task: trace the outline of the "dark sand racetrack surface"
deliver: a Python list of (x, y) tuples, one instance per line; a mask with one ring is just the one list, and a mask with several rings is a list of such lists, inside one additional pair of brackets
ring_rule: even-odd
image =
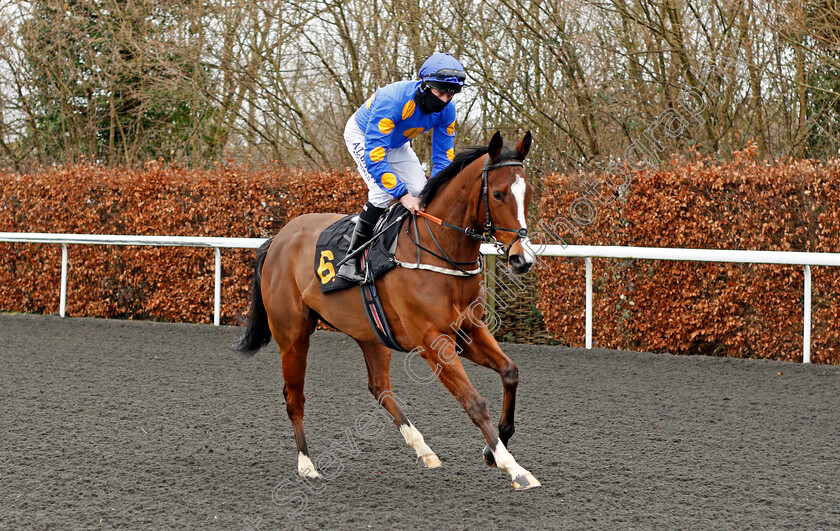
[[(226, 350), (237, 332), (234, 328), (0, 314), (0, 529), (522, 529), (840, 529), (840, 367), (551, 347), (503, 345), (520, 369), (516, 433), (511, 442), (512, 454), (544, 484), (542, 488), (516, 493), (504, 473), (484, 466), (480, 453), (485, 441), (440, 383), (422, 385), (407, 378), (400, 352), (392, 357), (393, 384), (411, 419), (444, 464), (437, 470), (417, 470), (412, 452), (392, 424), (372, 438), (360, 438), (354, 422), (377, 409), (366, 388), (365, 364), (356, 345), (343, 335), (318, 331), (313, 338), (308, 365), (306, 427), (312, 456), (333, 455), (332, 480), (315, 483), (316, 493), (295, 477), (297, 457), (292, 429), (284, 411), (279, 354), (274, 344), (248, 359)], [(498, 419), (502, 387), (497, 374), (464, 362), (471, 378)]]

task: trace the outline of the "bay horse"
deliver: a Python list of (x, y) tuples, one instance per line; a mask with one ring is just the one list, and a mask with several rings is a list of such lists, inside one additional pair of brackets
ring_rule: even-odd
[[(417, 223), (408, 215), (399, 231), (414, 230), (399, 239), (395, 257), (402, 264), (375, 281), (394, 338), (405, 351), (417, 349), (488, 441), (483, 453), (486, 462), (509, 474), (516, 490), (541, 486), (531, 473), (517, 463), (506, 447), (514, 431), (514, 414), (518, 375), (517, 366), (502, 350), (482, 319), (485, 295), (481, 274), (480, 241), (493, 241), (506, 252), (508, 268), (515, 274), (525, 274), (534, 262), (534, 253), (527, 236), (526, 216), (533, 189), (527, 181), (522, 163), (531, 148), (530, 131), (514, 149), (505, 146), (498, 131), (487, 146), (470, 148), (457, 154), (450, 165), (427, 182), (420, 197), (426, 217), (442, 224)], [(305, 371), (311, 335), (320, 319), (353, 338), (362, 350), (367, 368), (368, 389), (390, 415), (409, 446), (416, 452), (419, 468), (436, 468), (442, 464), (395, 401), (390, 376), (391, 350), (379, 342), (365, 315), (359, 286), (323, 295), (314, 269), (315, 243), (321, 231), (343, 216), (338, 214), (306, 214), (293, 219), (258, 251), (252, 283), (250, 307), (237, 349), (250, 355), (274, 339), (282, 355), (283, 391), (298, 450), (298, 474), (311, 478), (321, 477), (310, 459), (303, 428)], [(471, 383), (457, 354), (482, 366), (495, 370), (501, 377), (504, 395), (498, 431), (494, 428), (486, 403)], [(464, 319), (468, 311), (474, 316), (476, 300), (481, 306), (478, 318)]]

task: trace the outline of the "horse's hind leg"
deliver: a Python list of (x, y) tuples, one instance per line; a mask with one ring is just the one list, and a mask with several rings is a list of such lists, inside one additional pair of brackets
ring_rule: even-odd
[[(283, 320), (277, 320), (269, 319), (271, 329), (282, 355), (282, 369), (284, 380), (283, 394), (285, 399), (287, 413), (293, 426), (298, 453), (298, 473), (302, 476), (312, 478), (321, 477), (310, 459), (303, 427), (304, 405), (305, 401), (304, 388), (306, 365), (311, 333), (314, 329), (316, 322), (316, 318), (310, 315), (295, 315)], [(279, 321), (285, 325), (275, 326)]]
[(357, 341), (364, 354), (368, 375), (368, 388), (380, 405), (387, 411), (402, 434), (406, 442), (417, 453), (417, 463), (419, 468), (436, 468), (442, 465), (440, 460), (425, 442), (423, 436), (408, 419), (398, 404), (397, 398), (393, 391), (390, 376), (390, 366), (391, 350), (377, 342), (367, 342)]
[(298, 472), (301, 476), (315, 478), (320, 476), (310, 458), (304, 432), (303, 421), (305, 397), (303, 391), (307, 357), (309, 345), (309, 336), (307, 335), (282, 354), (282, 366), (284, 381), (283, 393), (286, 403), (286, 410), (294, 430), (298, 453)]

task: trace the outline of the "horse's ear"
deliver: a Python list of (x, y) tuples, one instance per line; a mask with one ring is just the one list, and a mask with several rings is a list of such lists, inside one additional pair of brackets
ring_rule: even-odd
[(490, 159), (488, 160), (494, 160), (501, 152), (503, 145), (503, 140), (501, 135), (498, 130), (493, 136), (490, 141), (488, 152)]
[(524, 160), (530, 150), (531, 146), (532, 136), (530, 132), (531, 131), (527, 131), (524, 136), (523, 140), (517, 145), (515, 149), (519, 154), (521, 159)]

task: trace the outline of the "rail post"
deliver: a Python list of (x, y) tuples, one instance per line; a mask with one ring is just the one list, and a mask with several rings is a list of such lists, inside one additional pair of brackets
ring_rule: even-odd
[(485, 258), (485, 269), (486, 291), (486, 301), (488, 309), (488, 313), (491, 315), (495, 315), (496, 303), (496, 268), (497, 256), (494, 254), (488, 254)]
[(65, 317), (67, 287), (68, 257), (68, 252), (67, 245), (62, 243), (61, 245), (62, 251), (61, 276), (60, 293), (60, 304), (59, 313), (61, 317)]
[(221, 288), (221, 256), (219, 247), (214, 247), (215, 261), (215, 274), (214, 297), (214, 326), (220, 326), (220, 310)]
[(811, 322), (811, 274), (810, 265), (804, 265), (804, 312), (803, 339), (803, 363), (810, 363), (810, 344)]
[(585, 257), (586, 275), (586, 303), (585, 326), (585, 339), (586, 349), (592, 349), (592, 267), (591, 257)]

